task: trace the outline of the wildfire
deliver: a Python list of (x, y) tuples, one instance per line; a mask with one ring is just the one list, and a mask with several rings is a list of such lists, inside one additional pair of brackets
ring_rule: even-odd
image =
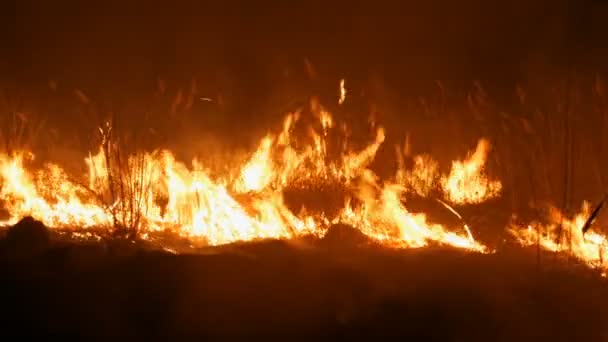
[[(367, 146), (358, 150), (351, 149), (347, 144), (341, 144), (338, 154), (328, 138), (339, 131), (332, 115), (314, 100), (310, 106), (319, 126), (310, 127), (306, 137), (295, 136), (294, 129), (300, 118), (300, 112), (292, 113), (285, 117), (281, 131), (263, 136), (257, 148), (240, 168), (221, 178), (213, 177), (202, 161), (194, 160), (188, 165), (177, 160), (170, 151), (138, 152), (125, 156), (106, 128), (100, 130), (102, 141), (99, 150), (83, 160), (88, 172), (81, 175), (68, 175), (59, 165), (49, 164), (35, 172), (30, 171), (31, 153), (22, 152), (14, 154), (0, 153), (0, 198), (10, 217), (1, 224), (13, 224), (23, 216), (30, 215), (51, 227), (62, 228), (104, 227), (149, 233), (168, 230), (185, 237), (215, 245), (239, 241), (270, 238), (290, 238), (307, 235), (322, 236), (332, 224), (349, 224), (380, 243), (394, 247), (420, 247), (432, 244), (442, 244), (479, 252), (487, 251), (486, 247), (474, 239), (467, 225), (452, 229), (430, 221), (426, 214), (410, 212), (405, 205), (408, 196), (413, 193), (428, 195), (433, 190), (442, 190), (449, 201), (457, 203), (478, 203), (498, 195), (501, 189), (501, 182), (488, 180), (483, 172), (490, 143), (481, 139), (473, 156), (462, 162), (455, 162), (449, 174), (440, 176), (438, 164), (429, 157), (415, 157), (413, 169), (409, 170), (402, 166), (393, 179), (382, 181), (368, 168), (385, 139), (385, 130), (380, 126)], [(352, 197), (332, 218), (326, 212), (293, 213), (284, 202), (283, 194), (286, 189), (329, 183), (340, 183)], [(341, 102), (347, 94), (341, 81)]]
[(24, 160), (33, 159), (33, 154), (17, 153), (11, 158), (5, 154), (0, 154), (0, 173), (2, 184), (0, 191), (0, 197), (5, 203), (11, 216), (5, 224), (12, 224), (25, 215), (30, 215), (36, 218), (43, 220), (45, 224), (52, 227), (65, 226), (73, 226), (86, 228), (97, 225), (108, 225), (112, 222), (107, 212), (101, 207), (91, 203), (84, 202), (79, 198), (86, 197), (84, 191), (70, 182), (62, 169), (55, 165), (50, 164), (44, 169), (33, 175), (27, 172), (24, 167)]
[(606, 236), (593, 230), (584, 233), (582, 229), (590, 214), (590, 210), (588, 202), (584, 202), (582, 206), (581, 211), (572, 217), (565, 217), (556, 207), (550, 207), (548, 221), (548, 223), (534, 222), (528, 225), (522, 226), (512, 222), (508, 230), (521, 244), (529, 246), (537, 244), (545, 250), (553, 252), (561, 252), (569, 254), (592, 267), (604, 269), (608, 268), (608, 260), (606, 260), (606, 253), (608, 253), (608, 244)]
[(484, 168), (487, 161), (487, 157), (490, 146), (489, 142), (485, 139), (481, 139), (478, 144), (474, 153), (463, 162), (457, 161), (453, 163), (450, 175), (442, 177), (441, 184), (448, 200), (454, 203), (464, 204), (471, 203), (480, 203), (488, 199), (498, 196), (502, 188), (502, 184), (498, 181), (488, 180), (484, 173)]
[(503, 186), (499, 180), (489, 180), (484, 170), (490, 145), (486, 139), (480, 139), (474, 152), (464, 161), (454, 161), (449, 174), (441, 175), (438, 162), (426, 154), (413, 156), (413, 167), (409, 169), (404, 168), (404, 157), (409, 155), (407, 144), (403, 152), (398, 148), (397, 153), (399, 168), (396, 176), (398, 181), (410, 191), (422, 197), (428, 197), (434, 191), (440, 189), (444, 198), (448, 201), (457, 204), (477, 204), (499, 196)]
[(367, 235), (389, 244), (401, 247), (423, 247), (432, 242), (483, 252), (487, 248), (474, 240), (468, 231), (461, 233), (456, 233), (448, 231), (441, 225), (427, 222), (426, 215), (421, 213), (410, 213), (403, 204), (402, 197), (406, 190), (403, 186), (393, 183), (389, 183), (379, 186), (375, 175), (369, 171), (364, 174), (357, 196), (364, 204), (357, 209), (352, 209), (348, 204), (336, 221), (346, 223), (359, 228)]

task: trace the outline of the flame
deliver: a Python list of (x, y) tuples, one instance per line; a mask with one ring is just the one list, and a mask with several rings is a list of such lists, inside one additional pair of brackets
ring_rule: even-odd
[(247, 164), (242, 169), (240, 178), (236, 186), (236, 190), (240, 192), (259, 191), (266, 187), (272, 179), (273, 170), (270, 159), (271, 157), (271, 151), (273, 140), (272, 138), (268, 136), (263, 139), (258, 149)]
[(490, 180), (486, 177), (484, 170), (490, 145), (486, 139), (480, 139), (474, 153), (468, 157), (465, 161), (457, 161), (453, 162), (451, 171), (449, 175), (442, 177), (441, 184), (447, 200), (453, 203), (462, 204), (471, 204), (480, 203), (491, 198), (497, 197), (502, 189), (502, 185), (500, 181)]
[[(426, 194), (443, 187), (452, 202), (477, 203), (497, 195), (500, 190), (500, 181), (486, 181), (482, 172), (489, 144), (482, 139), (473, 155), (465, 162), (455, 162), (449, 175), (440, 177), (438, 164), (429, 157), (415, 157), (412, 171), (400, 166), (395, 178), (381, 181), (369, 168), (386, 137), (386, 131), (378, 125), (374, 138), (363, 149), (352, 149), (347, 143), (333, 144), (331, 139), (337, 126), (331, 114), (314, 99), (310, 106), (317, 123), (309, 127), (307, 136), (298, 135), (295, 128), (300, 118), (300, 111), (285, 116), (281, 132), (266, 135), (242, 166), (221, 177), (214, 177), (203, 161), (195, 159), (189, 165), (176, 159), (170, 151), (135, 152), (128, 154), (121, 150), (108, 123), (100, 131), (102, 140), (98, 150), (84, 159), (87, 172), (82, 175), (70, 176), (59, 165), (49, 164), (33, 172), (33, 154), (24, 152), (14, 154), (0, 153), (0, 204), (10, 213), (10, 217), (0, 224), (15, 224), (22, 216), (30, 215), (52, 228), (84, 228), (131, 229), (141, 233), (142, 238), (150, 238), (156, 232), (169, 231), (192, 240), (212, 245), (259, 239), (285, 239), (308, 235), (322, 237), (332, 224), (349, 224), (383, 245), (399, 248), (412, 248), (438, 244), (480, 252), (489, 251), (484, 245), (474, 239), (468, 227), (457, 227), (455, 231), (438, 223), (433, 223), (424, 213), (412, 213), (404, 204), (411, 193)], [(289, 188), (299, 189), (313, 184), (341, 184), (353, 196), (332, 218), (326, 212), (294, 213), (286, 204), (282, 193)], [(346, 93), (341, 81), (342, 97)]]
[(484, 170), (490, 146), (489, 140), (479, 139), (475, 151), (468, 156), (464, 161), (454, 161), (449, 174), (441, 174), (438, 162), (427, 154), (416, 155), (411, 158), (414, 166), (410, 169), (405, 168), (404, 159), (410, 155), (409, 141), (407, 139), (403, 150), (397, 145), (397, 159), (399, 166), (396, 176), (397, 181), (407, 188), (408, 192), (414, 193), (422, 197), (427, 197), (440, 190), (444, 199), (454, 204), (478, 204), (499, 196), (502, 189), (502, 183), (497, 180), (489, 180)]
[(345, 86), (345, 80), (343, 79), (341, 79), (339, 84), (340, 94), (339, 100), (338, 102), (340, 105), (343, 104), (346, 98), (346, 94), (347, 92)]
[(411, 191), (422, 197), (427, 197), (434, 190), (438, 187), (440, 177), (439, 168), (439, 164), (430, 155), (418, 155), (413, 157), (413, 168), (410, 170), (405, 169), (402, 164), (397, 171), (397, 178), (402, 185), (406, 186)]
[(403, 204), (402, 197), (406, 190), (402, 185), (394, 183), (387, 183), (382, 186), (378, 185), (376, 177), (368, 170), (364, 175), (357, 195), (363, 204), (357, 209), (352, 209), (349, 203), (336, 221), (359, 227), (363, 233), (387, 244), (399, 247), (422, 247), (433, 243), (440, 244), (482, 252), (486, 251), (486, 247), (474, 240), (468, 229), (462, 234), (447, 231), (442, 225), (428, 223), (425, 213), (410, 213)]
[(108, 225), (111, 221), (109, 215), (103, 208), (92, 203), (84, 202), (80, 199), (87, 196), (84, 190), (70, 182), (67, 176), (59, 166), (50, 164), (34, 175), (27, 172), (24, 167), (25, 161), (33, 161), (33, 154), (23, 153), (18, 153), (11, 157), (5, 154), (0, 154), (0, 173), (1, 181), (0, 196), (11, 216), (4, 224), (15, 224), (23, 215), (30, 215), (42, 220), (47, 225), (52, 227), (63, 226), (74, 226), (86, 228), (97, 225)]
[(553, 252), (562, 252), (570, 255), (590, 266), (604, 269), (608, 268), (608, 260), (604, 259), (608, 251), (608, 245), (606, 236), (593, 230), (583, 234), (582, 229), (590, 214), (589, 202), (583, 202), (580, 212), (572, 217), (566, 217), (556, 207), (550, 207), (548, 221), (547, 223), (533, 222), (527, 225), (523, 225), (512, 222), (507, 230), (523, 245), (530, 246), (537, 244), (545, 250)]

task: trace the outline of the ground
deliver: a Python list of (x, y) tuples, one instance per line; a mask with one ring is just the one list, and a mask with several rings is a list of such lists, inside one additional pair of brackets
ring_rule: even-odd
[(5, 238), (0, 244), (2, 284), (2, 334), (36, 335), (49, 334), (78, 338), (176, 339), (182, 337), (231, 339), (255, 336), (286, 339), (320, 337), (373, 340), (377, 337), (408, 337), (414, 340), (482, 340), (589, 341), (608, 340), (608, 282), (589, 268), (544, 255), (538, 268), (535, 251), (515, 248), (487, 255), (435, 247), (398, 251), (370, 244), (345, 226), (323, 240), (255, 242), (205, 249), (189, 254), (175, 254), (124, 241), (89, 243), (58, 242), (54, 239), (43, 249), (39, 243), (31, 251), (19, 244), (22, 253), (14, 253), (15, 239)]

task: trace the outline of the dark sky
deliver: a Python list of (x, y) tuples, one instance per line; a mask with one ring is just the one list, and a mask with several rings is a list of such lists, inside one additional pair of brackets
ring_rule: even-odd
[[(573, 19), (581, 17), (580, 23), (571, 27), (579, 39), (591, 35), (596, 39), (604, 37), (606, 6), (600, 1), (581, 0), (571, 1), (569, 9), (566, 0), (521, 0), (499, 1), (468, 0), (458, 1), (421, 0), (392, 2), (374, 1), (160, 1), (39, 1), (23, 0), (13, 4), (14, 18), (3, 21), (4, 31), (8, 33), (9, 54), (18, 69), (54, 73), (88, 73), (84, 70), (99, 68), (123, 72), (125, 67), (169, 73), (181, 70), (204, 70), (206, 63), (259, 63), (265, 67), (275, 64), (277, 59), (306, 56), (324, 62), (371, 68), (383, 64), (389, 67), (410, 62), (441, 66), (463, 62), (488, 64), (521, 61), (536, 50), (555, 48), (565, 38), (568, 15)], [(602, 40), (590, 45), (605, 44)]]
[(51, 79), (95, 92), (95, 89), (134, 89), (153, 83), (156, 78), (186, 82), (193, 78), (206, 81), (209, 87), (232, 87), (244, 97), (248, 89), (269, 89), (286, 70), (295, 75), (303, 69), (303, 61), (306, 57), (313, 63), (320, 75), (333, 83), (340, 77), (365, 80), (373, 74), (395, 84), (438, 79), (457, 82), (478, 79), (508, 87), (517, 80), (526, 78), (531, 71), (565, 64), (569, 55), (581, 67), (602, 70), (606, 54), (608, 13), (605, 2), (594, 0), (518, 0), (498, 1), (476, 0), (447, 1), (435, 0), (373, 1), (82, 1), (43, 1), (22, 0), (3, 2), (5, 19), (2, 23), (5, 67), (0, 80), (19, 87), (34, 87)]
[[(9, 89), (25, 93), (24, 111), (41, 113), (55, 125), (64, 125), (70, 132), (79, 126), (81, 139), (69, 146), (85, 145), (97, 125), (94, 114), (113, 112), (142, 126), (134, 113), (152, 111), (165, 120), (159, 126), (165, 127), (176, 122), (167, 116), (169, 105), (178, 88), (186, 88), (196, 79), (199, 95), (214, 97), (219, 94), (226, 99), (224, 108), (214, 112), (214, 108), (190, 112), (197, 120), (184, 119), (177, 129), (166, 128), (183, 140), (181, 145), (197, 149), (193, 144), (200, 132), (194, 123), (214, 132), (221, 131), (236, 141), (235, 132), (251, 132), (252, 142), (262, 134), (251, 130), (254, 126), (267, 131), (266, 121), (277, 123), (276, 117), (283, 115), (290, 93), (317, 95), (327, 89), (334, 103), (339, 78), (346, 78), (351, 94), (350, 107), (367, 114), (368, 107), (354, 103), (357, 84), (381, 84), (377, 93), (387, 93), (385, 111), (393, 116), (380, 118), (390, 128), (421, 127), (415, 135), (419, 147), (427, 139), (430, 146), (442, 145), (418, 123), (418, 111), (408, 111), (406, 97), (417, 99), (417, 92), (425, 92), (425, 83), (433, 97), (437, 94), (436, 80), (442, 80), (451, 90), (461, 88), (469, 91), (473, 80), (479, 79), (494, 99), (504, 92), (504, 104), (514, 100), (514, 84), (531, 79), (541, 79), (540, 88), (550, 88), (543, 78), (563, 74), (568, 65), (580, 71), (606, 72), (608, 57), (608, 4), (600, 0), (477, 0), (325, 1), (310, 0), (176, 1), (79, 1), (8, 0), (0, 2), (0, 35), (2, 50), (0, 56), (0, 90)], [(170, 90), (164, 98), (148, 100), (156, 90), (158, 78), (165, 80)], [(73, 89), (80, 89), (94, 100), (94, 106), (78, 105)], [(319, 76), (316, 82), (308, 79), (304, 66), (305, 58), (313, 64)], [(456, 135), (446, 135), (445, 140), (460, 141), (459, 152), (468, 146), (455, 128)], [(477, 140), (481, 126), (465, 124), (468, 134)], [(57, 82), (57, 90), (49, 91), (49, 79)], [(551, 103), (559, 103), (563, 97), (553, 95)]]

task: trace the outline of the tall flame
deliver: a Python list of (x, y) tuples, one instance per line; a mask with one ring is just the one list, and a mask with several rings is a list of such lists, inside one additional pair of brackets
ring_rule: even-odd
[(478, 143), (475, 152), (464, 161), (454, 161), (449, 176), (444, 176), (441, 180), (442, 187), (448, 200), (454, 203), (463, 204), (480, 203), (490, 198), (496, 197), (500, 192), (502, 188), (501, 182), (489, 180), (485, 177), (484, 170), (490, 145), (486, 139), (481, 139)]

